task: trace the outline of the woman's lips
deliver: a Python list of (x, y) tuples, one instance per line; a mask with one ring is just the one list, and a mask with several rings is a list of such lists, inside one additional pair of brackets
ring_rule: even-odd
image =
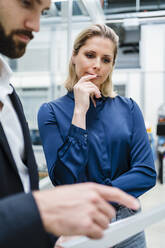
[(85, 74), (90, 75), (96, 75), (96, 78), (100, 78), (101, 76), (96, 74), (88, 73)]

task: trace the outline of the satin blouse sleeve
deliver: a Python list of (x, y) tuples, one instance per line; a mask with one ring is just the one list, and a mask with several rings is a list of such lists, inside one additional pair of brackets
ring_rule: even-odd
[(130, 149), (130, 169), (126, 172), (120, 175), (119, 177), (112, 181), (112, 186), (115, 186), (136, 197), (140, 196), (142, 194), (149, 189), (155, 185), (156, 181), (156, 175), (153, 157), (149, 141), (148, 134), (147, 134), (142, 114), (137, 104), (131, 99), (129, 103), (130, 107), (131, 116), (130, 120), (132, 123), (132, 133)]
[(45, 103), (41, 107), (38, 114), (38, 122), (40, 134), (46, 158), (49, 174), (51, 180), (54, 185), (59, 185), (69, 183), (82, 182), (81, 173), (86, 165), (88, 157), (87, 132), (86, 130), (82, 129), (71, 124), (67, 136), (64, 141), (61, 134), (60, 135), (60, 130), (57, 122), (55, 113), (50, 104)]

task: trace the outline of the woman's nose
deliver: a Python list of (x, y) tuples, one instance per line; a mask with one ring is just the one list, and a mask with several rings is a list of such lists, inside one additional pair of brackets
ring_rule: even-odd
[(93, 66), (95, 69), (100, 69), (101, 63), (100, 58), (96, 58), (96, 59)]

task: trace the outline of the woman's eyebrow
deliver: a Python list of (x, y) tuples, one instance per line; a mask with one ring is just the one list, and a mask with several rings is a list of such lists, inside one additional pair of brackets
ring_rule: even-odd
[[(43, 5), (43, 4), (42, 0), (35, 0), (39, 5)], [(45, 7), (44, 10), (49, 10), (50, 9), (49, 5), (48, 7)]]

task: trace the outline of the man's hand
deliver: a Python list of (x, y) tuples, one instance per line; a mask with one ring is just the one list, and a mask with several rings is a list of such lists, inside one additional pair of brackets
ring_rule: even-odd
[(110, 221), (115, 215), (115, 211), (113, 207), (107, 201), (114, 201), (133, 209), (138, 209), (139, 205), (138, 201), (134, 198), (118, 189), (109, 186), (105, 186), (94, 183), (80, 183), (82, 184), (59, 186), (53, 189), (40, 192), (38, 191), (33, 193), (35, 199), (39, 209), (42, 221), (46, 231), (52, 233), (57, 236), (66, 235), (84, 235), (94, 239), (101, 238), (103, 234), (103, 231), (107, 228)]

